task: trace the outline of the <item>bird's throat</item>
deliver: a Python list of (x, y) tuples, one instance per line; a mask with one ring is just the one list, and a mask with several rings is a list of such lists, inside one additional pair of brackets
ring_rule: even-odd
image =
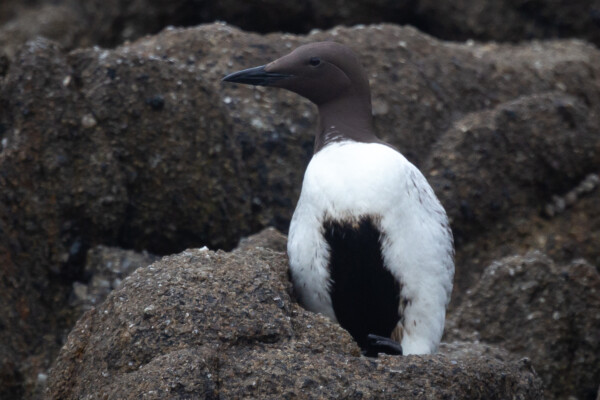
[(319, 105), (319, 132), (316, 137), (315, 144), (314, 153), (316, 153), (328, 144), (345, 140), (350, 140), (360, 142), (379, 142), (374, 132), (371, 110), (371, 104), (369, 100), (356, 96), (354, 97), (346, 97), (329, 102), (325, 104)]

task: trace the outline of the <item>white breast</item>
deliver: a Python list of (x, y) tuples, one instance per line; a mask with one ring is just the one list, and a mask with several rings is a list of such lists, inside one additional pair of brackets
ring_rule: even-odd
[(322, 224), (325, 217), (342, 220), (354, 215), (375, 215), (380, 217), (380, 228), (385, 234), (382, 249), (385, 264), (402, 286), (401, 297), (410, 300), (404, 310), (402, 347), (404, 354), (418, 354), (435, 352), (442, 336), (446, 309), (451, 294), (454, 271), (452, 237), (445, 212), (423, 175), (399, 153), (388, 146), (347, 141), (328, 145), (316, 154), (309, 164), (305, 174), (300, 198), (291, 222), (288, 241), (288, 252), (294, 285), (304, 305), (310, 310), (321, 313), (336, 320), (329, 294), (330, 282), (328, 268), (329, 248), (322, 234)]

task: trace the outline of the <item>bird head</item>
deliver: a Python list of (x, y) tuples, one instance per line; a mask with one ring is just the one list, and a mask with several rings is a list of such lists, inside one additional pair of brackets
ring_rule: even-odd
[(264, 65), (235, 72), (224, 77), (223, 81), (236, 83), (283, 88), (299, 94), (319, 106), (345, 96), (363, 96), (370, 100), (370, 94), (368, 80), (364, 71), (354, 52), (347, 46), (334, 42), (318, 42), (301, 46), (290, 53), (269, 63)]

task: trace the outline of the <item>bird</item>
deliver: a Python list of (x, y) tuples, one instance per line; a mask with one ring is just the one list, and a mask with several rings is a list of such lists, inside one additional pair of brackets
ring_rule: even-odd
[(287, 89), (311, 101), (318, 107), (319, 127), (315, 137), (313, 154), (304, 174), (300, 195), (290, 223), (287, 247), (292, 283), (300, 304), (311, 311), (325, 315), (348, 331), (367, 357), (377, 357), (380, 353), (392, 355), (431, 354), (437, 351), (443, 333), (446, 311), (452, 291), (454, 272), (454, 252), (453, 237), (446, 212), (423, 174), (394, 147), (378, 138), (374, 130), (369, 79), (357, 55), (349, 46), (331, 41), (306, 44), (267, 64), (231, 73), (221, 80), (228, 82)]

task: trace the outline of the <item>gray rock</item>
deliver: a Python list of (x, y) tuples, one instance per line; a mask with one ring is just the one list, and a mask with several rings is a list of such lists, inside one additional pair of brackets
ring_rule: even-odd
[(68, 49), (96, 45), (113, 47), (127, 40), (134, 40), (146, 34), (154, 34), (167, 26), (187, 26), (220, 20), (254, 32), (287, 32), (306, 33), (315, 28), (326, 29), (335, 26), (387, 22), (412, 25), (446, 40), (464, 40), (472, 38), (483, 40), (520, 41), (536, 38), (578, 37), (600, 44), (600, 3), (596, 0), (524, 1), (461, 0), (449, 3), (429, 0), (391, 2), (384, 0), (354, 0), (286, 2), (271, 0), (225, 0), (217, 2), (204, 2), (192, 0), (173, 0), (169, 1), (141, 0), (130, 1), (118, 0), (30, 0), (26, 1), (4, 0), (0, 6), (0, 24), (5, 23), (6, 27), (0, 27), (0, 50), (13, 54), (16, 47), (40, 34), (56, 40)]
[[(247, 246), (230, 253), (191, 249), (137, 270), (125, 280), (121, 288), (111, 293), (103, 304), (85, 314), (72, 331), (49, 375), (47, 399), (111, 398), (166, 398), (181, 397), (204, 398), (287, 398), (291, 397), (314, 398), (346, 396), (352, 398), (399, 398), (435, 399), (440, 397), (495, 399), (511, 398), (537, 399), (542, 397), (540, 382), (529, 363), (510, 361), (505, 352), (487, 346), (458, 343), (443, 346), (440, 354), (424, 356), (364, 358), (348, 333), (325, 317), (305, 311), (292, 301), (285, 254), (258, 246)], [(272, 231), (253, 241), (272, 241), (274, 235)]]
[(78, 43), (78, 39), (85, 34), (86, 26), (77, 10), (67, 5), (51, 3), (47, 4), (41, 4), (33, 8), (16, 7), (22, 10), (12, 19), (0, 26), (0, 54), (14, 60), (20, 48), (28, 41), (40, 36), (59, 42), (64, 48), (74, 48)]
[(450, 2), (441, 2), (433, 0), (418, 0), (416, 7), (416, 18), (424, 29), (431, 34), (451, 40), (466, 40), (471, 38), (479, 40), (510, 41), (516, 42), (533, 38), (580, 37), (599, 45), (600, 41), (600, 2), (596, 0), (559, 0), (551, 2), (540, 0), (513, 0), (509, 1), (479, 0), (461, 0)]
[(258, 234), (253, 235), (241, 239), (236, 249), (239, 250), (246, 250), (258, 247), (266, 248), (283, 253), (287, 251), (287, 237), (284, 236), (274, 228), (270, 227), (263, 230)]
[[(585, 176), (600, 165), (600, 153), (595, 150), (600, 144), (596, 132), (600, 131), (600, 118), (586, 118), (597, 106), (589, 107), (584, 101), (563, 92), (551, 92), (521, 97), (516, 100), (504, 103), (488, 111), (474, 113), (459, 120), (437, 142), (424, 169), (450, 217), (457, 246), (457, 264), (466, 266), (457, 272), (456, 279), (458, 287), (457, 296), (474, 283), (486, 264), (497, 258), (532, 248), (540, 248), (540, 232), (532, 222), (540, 219), (542, 200), (557, 201), (562, 213), (567, 205), (560, 194), (575, 191), (586, 182)], [(586, 226), (590, 228), (586, 236), (597, 236), (600, 221), (596, 218), (588, 219), (583, 226), (572, 224), (568, 215), (558, 217), (554, 223), (564, 225), (564, 238), (569, 238), (567, 232), (584, 231)], [(596, 259), (599, 253), (595, 249), (583, 250), (585, 243), (582, 236), (571, 237), (574, 251), (564, 257), (564, 262), (580, 255)], [(589, 217), (599, 213), (597, 205), (588, 201), (584, 213)], [(557, 230), (545, 229), (546, 234), (553, 234)]]
[(490, 265), (473, 288), (467, 292), (461, 305), (447, 318), (446, 339), (477, 341), (501, 347), (517, 355), (530, 358), (536, 371), (544, 380), (547, 398), (567, 398), (571, 396), (581, 399), (594, 399), (600, 377), (600, 275), (594, 267), (583, 261), (575, 261), (565, 266), (559, 266), (541, 253), (535, 252), (522, 256), (515, 256), (500, 260)]
[(125, 250), (100, 245), (88, 250), (85, 264), (84, 273), (87, 283), (76, 281), (73, 284), (73, 289), (70, 300), (70, 306), (74, 307), (79, 310), (77, 312), (81, 314), (100, 304), (112, 290), (119, 288), (125, 278), (137, 268), (146, 266), (160, 258), (145, 252), (140, 253), (129, 250)]

